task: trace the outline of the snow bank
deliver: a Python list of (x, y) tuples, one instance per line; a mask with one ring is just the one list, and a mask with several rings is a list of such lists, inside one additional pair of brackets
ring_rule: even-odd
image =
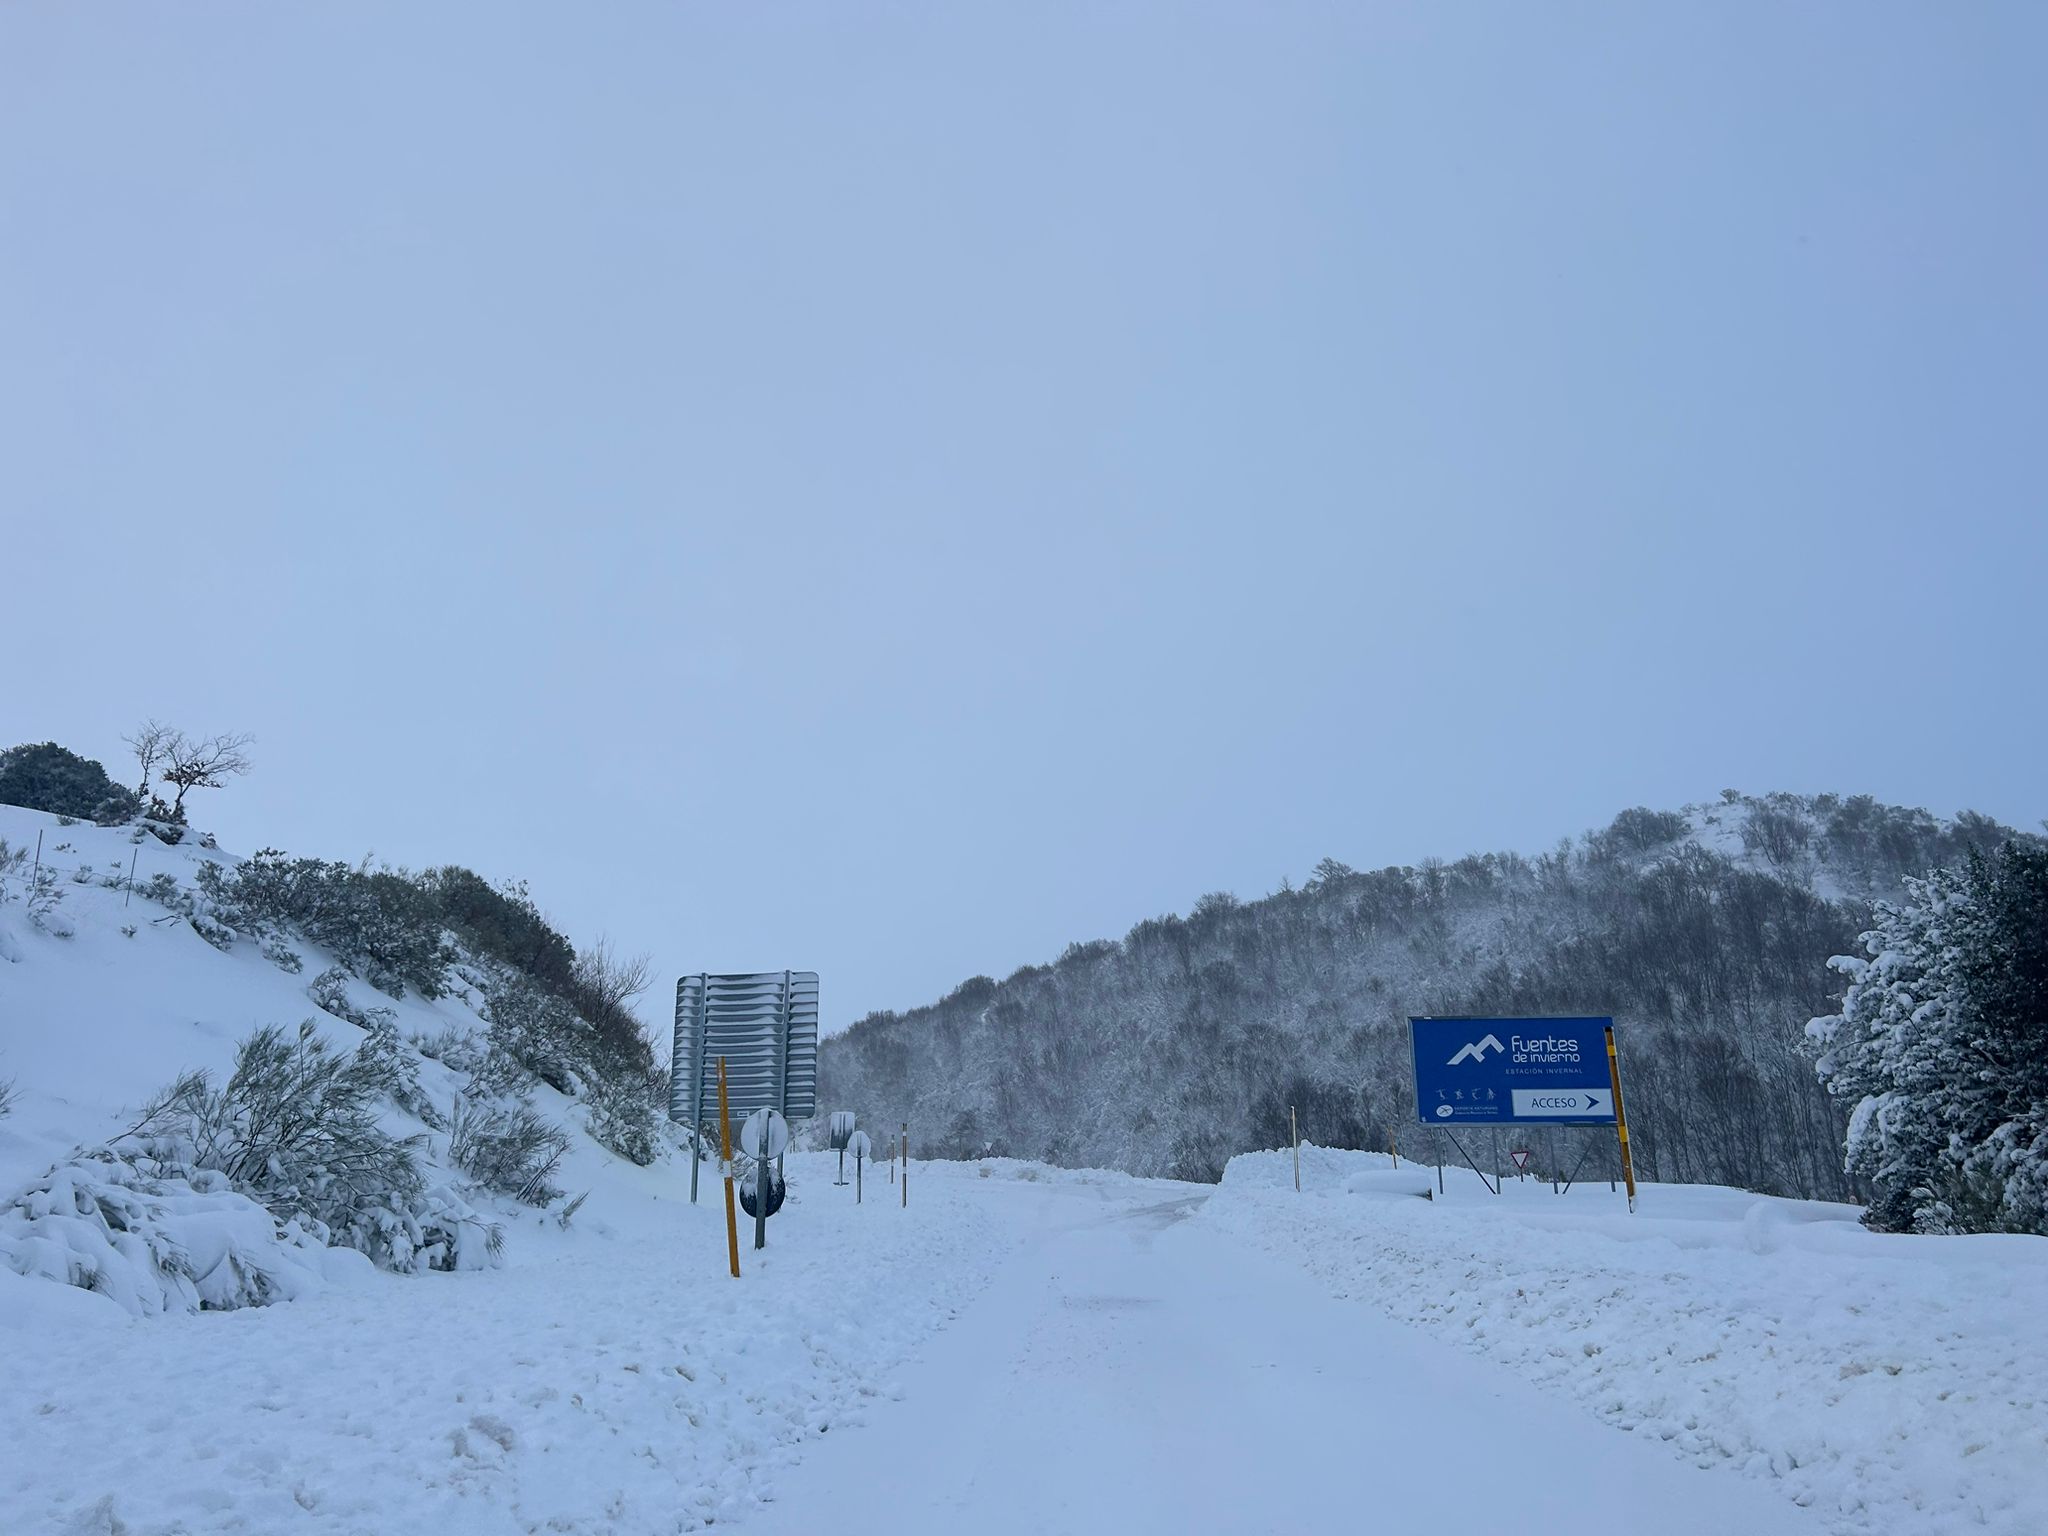
[[(1303, 1190), (1329, 1190), (1341, 1187), (1352, 1175), (1368, 1171), (1394, 1171), (1394, 1160), (1390, 1155), (1321, 1147), (1304, 1140), (1300, 1147), (1300, 1182)], [(1228, 1161), (1219, 1185), (1225, 1189), (1294, 1189), (1295, 1180), (1294, 1152), (1289, 1148), (1239, 1154)], [(1401, 1171), (1405, 1173), (1416, 1165), (1404, 1162)]]
[[(1081, 1186), (1105, 1189), (1138, 1191), (1154, 1189), (1180, 1190), (1184, 1187), (1174, 1181), (1145, 1178), (1116, 1170), (1064, 1168), (1036, 1161), (1001, 1157), (988, 1157), (963, 1165), (974, 1169), (978, 1177), (1054, 1185)], [(881, 1169), (882, 1177), (887, 1180), (886, 1162)], [(871, 1169), (868, 1178), (876, 1177)]]
[(1556, 1197), (1547, 1183), (1507, 1181), (1501, 1197), (1485, 1194), (1470, 1173), (1446, 1181), (1446, 1200), (1357, 1200), (1342, 1195), (1346, 1172), (1376, 1171), (1389, 1160), (1370, 1154), (1321, 1154), (1313, 1184), (1305, 1148), (1302, 1195), (1274, 1177), (1283, 1153), (1235, 1160), (1200, 1218), (1305, 1265), (1339, 1296), (1354, 1297), (1578, 1401), (1608, 1423), (1662, 1440), (1689, 1461), (1768, 1481), (1840, 1532), (1941, 1536), (1966, 1528), (2028, 1536), (2048, 1528), (2048, 1329), (2048, 1242), (2029, 1237), (1891, 1238), (1862, 1230), (1853, 1207), (1762, 1198), (1727, 1189), (1646, 1185), (1636, 1217), (1602, 1183)]
[(349, 1273), (347, 1260), (332, 1259), (323, 1242), (295, 1224), (279, 1223), (264, 1206), (228, 1187), (225, 1177), (204, 1172), (185, 1179), (153, 1178), (111, 1152), (100, 1151), (59, 1164), (0, 1207), (0, 1260), (18, 1274), (72, 1284), (109, 1300), (133, 1317), (256, 1306), (309, 1294), (333, 1274)]

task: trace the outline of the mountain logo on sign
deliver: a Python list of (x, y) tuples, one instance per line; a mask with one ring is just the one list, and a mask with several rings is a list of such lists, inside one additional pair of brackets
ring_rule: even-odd
[(1446, 1065), (1455, 1066), (1469, 1060), (1476, 1063), (1482, 1063), (1489, 1049), (1497, 1053), (1505, 1052), (1505, 1048), (1496, 1035), (1489, 1033), (1477, 1042), (1466, 1044), (1449, 1059)]

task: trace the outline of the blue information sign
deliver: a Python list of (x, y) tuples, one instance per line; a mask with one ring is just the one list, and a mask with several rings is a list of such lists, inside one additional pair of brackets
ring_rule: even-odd
[(1615, 1114), (1604, 1036), (1612, 1021), (1605, 1017), (1543, 1018), (1411, 1018), (1417, 1110), (1423, 1124), (1453, 1127), (1478, 1124), (1614, 1124)]

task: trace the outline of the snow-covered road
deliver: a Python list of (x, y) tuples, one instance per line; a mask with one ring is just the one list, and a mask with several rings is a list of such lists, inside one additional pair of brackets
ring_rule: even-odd
[(1419, 1531), (1477, 1522), (1537, 1533), (1636, 1528), (1670, 1536), (1817, 1532), (1817, 1521), (1759, 1487), (1676, 1463), (1664, 1450), (1601, 1425), (1590, 1414), (1364, 1308), (1335, 1301), (1296, 1265), (1246, 1248), (1197, 1215), (1204, 1196), (1107, 1198), (1088, 1190), (1039, 1206), (1036, 1231), (995, 1282), (902, 1378), (902, 1400), (876, 1413), (867, 1427), (810, 1444), (769, 1505), (745, 1521), (749, 1532), (911, 1536), (1294, 1532), (1339, 1529)]

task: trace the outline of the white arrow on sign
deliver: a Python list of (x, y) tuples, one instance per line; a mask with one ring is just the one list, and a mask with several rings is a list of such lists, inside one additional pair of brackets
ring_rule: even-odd
[(754, 1111), (743, 1123), (740, 1133), (741, 1148), (749, 1157), (770, 1159), (780, 1156), (788, 1147), (791, 1137), (790, 1128), (785, 1118), (774, 1109), (765, 1108)]
[(1565, 1117), (1612, 1117), (1611, 1095), (1583, 1089), (1538, 1090), (1514, 1089), (1511, 1094), (1513, 1114), (1518, 1118)]

